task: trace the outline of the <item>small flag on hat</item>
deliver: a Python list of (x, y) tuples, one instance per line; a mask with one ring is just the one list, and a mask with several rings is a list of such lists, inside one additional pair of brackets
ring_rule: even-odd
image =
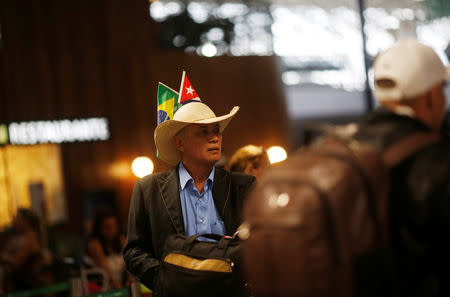
[(189, 81), (185, 71), (183, 71), (181, 84), (179, 94), (178, 104), (185, 104), (194, 101), (201, 101), (198, 95)]
[(158, 125), (167, 120), (173, 119), (173, 116), (179, 106), (178, 101), (179, 94), (177, 92), (160, 82), (159, 82), (158, 86), (157, 97), (157, 123)]

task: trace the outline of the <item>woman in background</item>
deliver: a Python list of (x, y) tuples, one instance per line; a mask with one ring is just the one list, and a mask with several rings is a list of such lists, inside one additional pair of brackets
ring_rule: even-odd
[(270, 162), (266, 150), (262, 147), (251, 145), (246, 145), (235, 152), (231, 158), (228, 167), (230, 171), (236, 172), (240, 172), (252, 175), (258, 178), (262, 174), (264, 170), (270, 167)]
[(108, 276), (110, 285), (113, 290), (124, 286), (126, 281), (126, 274), (124, 262), (122, 254), (122, 250), (125, 244), (126, 237), (120, 233), (118, 217), (111, 213), (105, 213), (96, 216), (92, 235), (88, 241), (87, 248), (88, 255), (95, 263), (98, 266), (104, 270)]
[(31, 209), (19, 208), (12, 223), (12, 227), (8, 234), (7, 239), (4, 246), (0, 247), (0, 270), (3, 275), (2, 285), (4, 292), (11, 292), (49, 285), (53, 282), (54, 278), (53, 274), (48, 269), (52, 261), (52, 257), (50, 253), (44, 246), (42, 238), (42, 232), (40, 219)]

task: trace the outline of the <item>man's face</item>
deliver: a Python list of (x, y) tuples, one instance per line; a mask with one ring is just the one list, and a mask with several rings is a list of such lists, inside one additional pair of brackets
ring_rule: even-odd
[(220, 127), (218, 123), (212, 124), (193, 124), (184, 128), (175, 138), (175, 142), (177, 149), (181, 152), (183, 161), (188, 163), (213, 165), (218, 162), (221, 156), (221, 151), (222, 135), (220, 131)]

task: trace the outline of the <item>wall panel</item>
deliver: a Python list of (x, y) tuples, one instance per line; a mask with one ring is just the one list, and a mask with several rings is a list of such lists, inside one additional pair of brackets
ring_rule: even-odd
[[(250, 143), (267, 146), (277, 144), (289, 147), (287, 119), (277, 57), (220, 57), (209, 59), (173, 51), (163, 51), (158, 48), (157, 37), (159, 26), (149, 19), (148, 1), (90, 0), (43, 0), (38, 2), (4, 1), (0, 2), (0, 20), (2, 33), (1, 66), (1, 122), (106, 116), (110, 119), (112, 138), (106, 142), (62, 144), (62, 152), (67, 202), (72, 230), (80, 230), (81, 207), (80, 198), (83, 192), (100, 189), (112, 189), (116, 191), (119, 201), (121, 219), (126, 220), (131, 192), (135, 180), (128, 166), (136, 155), (155, 156), (153, 133), (156, 123), (156, 94), (157, 82), (161, 81), (178, 90), (182, 69), (188, 69), (189, 78), (205, 103), (213, 107), (217, 114), (229, 113), (233, 105), (240, 105), (242, 109), (224, 133), (224, 154), (229, 155), (240, 146)], [(156, 159), (156, 171), (166, 170), (169, 166)]]

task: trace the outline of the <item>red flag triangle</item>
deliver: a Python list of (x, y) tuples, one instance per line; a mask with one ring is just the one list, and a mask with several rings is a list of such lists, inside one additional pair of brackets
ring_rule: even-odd
[(197, 101), (201, 101), (198, 95), (189, 81), (185, 71), (183, 71), (182, 78), (179, 95), (178, 103), (180, 104), (184, 104), (189, 102), (193, 100)]

